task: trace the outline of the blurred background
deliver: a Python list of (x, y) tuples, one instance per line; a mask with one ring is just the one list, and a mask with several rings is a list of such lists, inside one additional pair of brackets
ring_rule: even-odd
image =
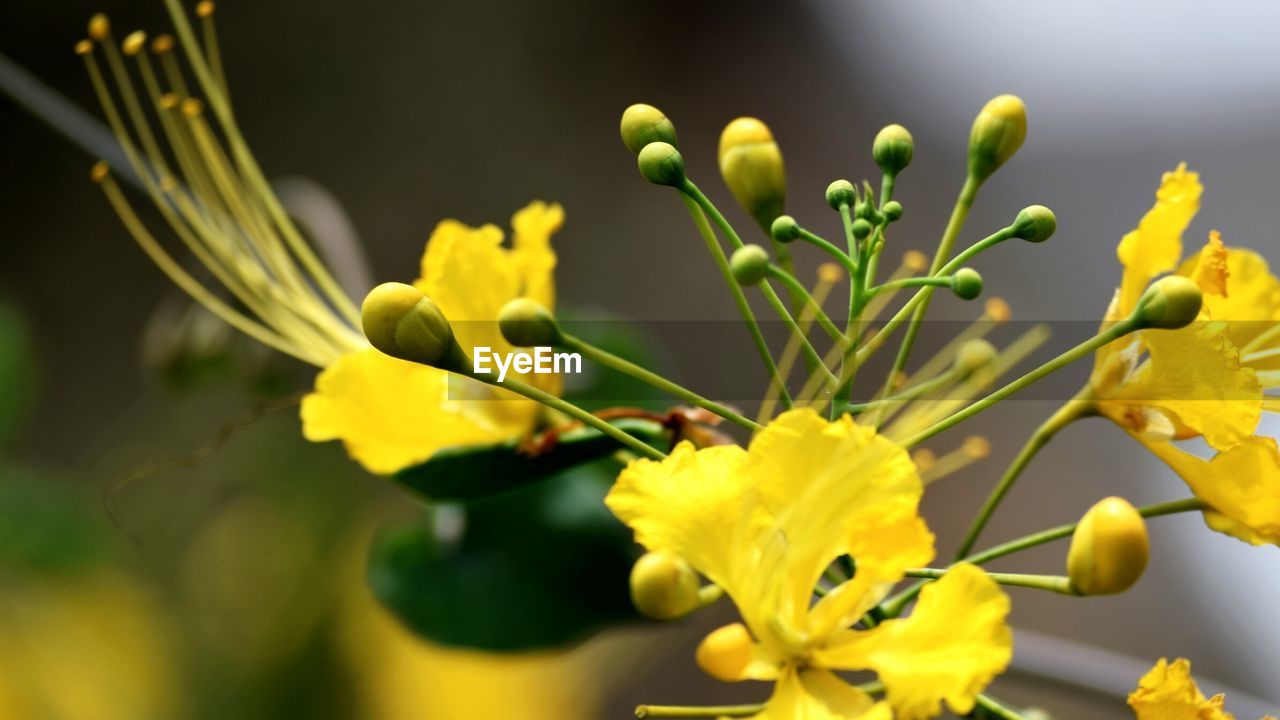
[[(915, 161), (898, 182), (905, 213), (891, 247), (931, 252), (962, 181), (968, 124), (985, 99), (1010, 91), (1029, 107), (1028, 143), (984, 188), (964, 236), (973, 240), (1007, 223), (1021, 206), (1042, 202), (1057, 211), (1059, 234), (1044, 246), (1008, 245), (978, 261), (990, 292), (1008, 299), (1019, 321), (1095, 321), (1120, 278), (1113, 248), (1149, 207), (1161, 173), (1186, 160), (1207, 185), (1201, 212), (1185, 240), (1194, 249), (1211, 228), (1280, 262), (1271, 210), (1277, 194), (1280, 6), (1249, 2), (1030, 3), (765, 2), (384, 2), (225, 2), (218, 7), (219, 36), (241, 127), (269, 177), (304, 176), (337, 197), (365, 246), (376, 279), (411, 279), (429, 231), (443, 218), (506, 226), (511, 213), (533, 198), (562, 202), (569, 218), (556, 243), (560, 297), (645, 321), (732, 320), (735, 310), (678, 201), (641, 180), (617, 136), (617, 117), (630, 102), (653, 102), (675, 120), (690, 173), (725, 208), (733, 203), (716, 178), (718, 131), (738, 114), (768, 121), (786, 155), (792, 215), (817, 228), (838, 232), (822, 193), (832, 179), (871, 176), (870, 141), (882, 124), (900, 121), (916, 136)], [(310, 386), (310, 369), (241, 346), (213, 362), (174, 362), (164, 340), (184, 315), (176, 292), (134, 245), (87, 176), (92, 159), (16, 106), (0, 98), (0, 367), (10, 378), (0, 402), (0, 718), (466, 717), (464, 692), (493, 672), (522, 707), (565, 709), (532, 717), (627, 717), (636, 703), (746, 702), (763, 698), (764, 687), (725, 687), (701, 676), (691, 651), (703, 632), (728, 618), (728, 609), (654, 632), (619, 631), (548, 663), (467, 669), (471, 658), (420, 646), (375, 607), (361, 583), (363, 547), (377, 523), (418, 513), (415, 498), (359, 470), (338, 447), (305, 444), (289, 396)], [(1016, 668), (995, 689), (1013, 703), (1047, 707), (1059, 718), (1130, 718), (1118, 696), (1159, 656), (1190, 657), (1206, 691), (1232, 688), (1228, 706), (1241, 718), (1280, 708), (1280, 554), (1208, 532), (1196, 516), (1154, 520), (1152, 563), (1141, 585), (1121, 597), (1080, 600), (1015, 590)], [(1186, 496), (1183, 484), (1108, 423), (1075, 425), (1037, 459), (992, 526), (991, 543), (1075, 519), (1102, 495), (1119, 494), (1138, 504)], [(71, 51), (92, 12), (108, 12), (118, 31), (168, 29), (161, 0), (8, 0), (0, 8), (0, 51), (82, 107), (98, 112), (80, 61)], [(924, 510), (942, 548), (951, 547), (1028, 430), (1057, 407), (1049, 393), (1002, 405), (975, 423), (993, 442), (991, 457), (929, 490)], [(756, 359), (686, 343), (666, 348), (681, 377), (758, 378)], [(1002, 564), (999, 569), (1058, 573), (1066, 548), (1059, 543)], [(942, 298), (937, 317), (966, 320), (975, 309)], [(1063, 388), (1077, 388), (1089, 371), (1085, 363), (1067, 370)], [(811, 278), (817, 253), (800, 253), (801, 275)], [(222, 348), (218, 330), (195, 333)]]

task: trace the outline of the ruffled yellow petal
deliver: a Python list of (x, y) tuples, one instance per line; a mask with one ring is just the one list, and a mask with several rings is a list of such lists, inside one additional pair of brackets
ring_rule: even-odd
[(1009, 664), (1012, 656), (1012, 634), (1006, 622), (1011, 602), (1001, 588), (975, 565), (958, 565), (922, 591), (917, 605), (910, 617), (888, 621), (866, 632), (848, 631), (835, 638), (828, 647), (815, 652), (815, 664), (835, 669), (876, 671), (886, 687), (887, 699), (901, 720), (914, 720), (933, 717), (940, 713), (943, 700), (955, 714), (964, 715), (973, 709), (977, 695)]
[(1262, 389), (1253, 370), (1241, 365), (1237, 348), (1225, 338), (1225, 323), (1196, 323), (1177, 331), (1148, 330), (1141, 335), (1150, 359), (1118, 387), (1098, 389), (1100, 411), (1131, 432), (1153, 436), (1151, 423), (1160, 421), (1160, 417), (1144, 411), (1153, 407), (1169, 415), (1178, 434), (1201, 434), (1212, 447), (1225, 449), (1251, 436), (1261, 417)]
[(874, 703), (870, 697), (829, 672), (818, 670), (788, 670), (777, 682), (774, 693), (762, 713), (752, 716), (756, 720), (893, 720), (892, 712), (886, 703)]
[(1194, 494), (1210, 508), (1204, 512), (1206, 523), (1213, 529), (1254, 545), (1273, 544), (1280, 545), (1280, 453), (1273, 438), (1253, 437), (1227, 450), (1219, 452), (1210, 460), (1201, 459), (1167, 443), (1138, 438), (1189, 485)]
[[(1274, 327), (1275, 323), (1280, 322), (1280, 280), (1271, 272), (1265, 259), (1251, 250), (1236, 248), (1225, 248), (1225, 261), (1227, 278), (1226, 292), (1219, 294), (1207, 294), (1204, 298), (1205, 310), (1211, 319), (1229, 322), (1227, 336), (1236, 347), (1245, 348), (1260, 334)], [(1178, 270), (1179, 274), (1192, 275), (1202, 263), (1199, 254), (1185, 261)], [(1280, 369), (1280, 354), (1273, 358), (1252, 365), (1260, 369)], [(1261, 350), (1280, 347), (1280, 336), (1275, 336), (1273, 340), (1251, 350)]]
[(550, 237), (562, 227), (565, 213), (559, 204), (549, 204), (539, 201), (532, 203), (516, 213), (511, 221), (514, 232), (512, 255), (518, 276), (524, 284), (523, 296), (532, 299), (548, 308), (554, 308), (555, 298), (553, 273), (557, 260), (550, 244)]
[(1196, 685), (1190, 673), (1190, 662), (1184, 659), (1180, 659), (1171, 664), (1162, 658), (1151, 671), (1140, 680), (1138, 688), (1129, 695), (1128, 703), (1135, 712), (1138, 720), (1233, 720), (1233, 716), (1223, 710), (1224, 697), (1220, 695), (1207, 699)]
[(1199, 181), (1198, 173), (1188, 171), (1184, 162), (1174, 170), (1163, 175), (1161, 185), (1156, 194), (1156, 202), (1141, 220), (1137, 228), (1122, 239), (1117, 249), (1117, 256), (1124, 268), (1117, 310), (1120, 317), (1126, 316), (1136, 307), (1137, 301), (1151, 280), (1160, 274), (1176, 268), (1182, 254), (1182, 234), (1198, 210), (1203, 187)]
[[(342, 439), (350, 455), (372, 473), (388, 474), (425, 460), (439, 449), (452, 446), (494, 442), (518, 435), (529, 423), (506, 419), (519, 413), (494, 412), (495, 408), (510, 403), (494, 399), (488, 388), (469, 380), (453, 379), (444, 371), (394, 359), (371, 348), (344, 355), (317, 376), (315, 390), (302, 400), (301, 413), (304, 437), (315, 442)], [(456, 400), (465, 392), (487, 393), (486, 400), (474, 402)]]
[(1215, 230), (1210, 232), (1206, 246), (1191, 260), (1185, 261), (1178, 272), (1191, 278), (1200, 288), (1204, 296), (1224, 298), (1228, 297), (1228, 280), (1230, 276), (1228, 264), (1228, 251), (1222, 242), (1220, 233)]

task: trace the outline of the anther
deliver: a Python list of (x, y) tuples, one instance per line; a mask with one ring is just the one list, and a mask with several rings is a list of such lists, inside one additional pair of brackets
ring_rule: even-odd
[(83, 39), (76, 43), (73, 51), (78, 55), (84, 56), (92, 53), (93, 47), (92, 41), (88, 39)]
[(203, 104), (198, 98), (187, 98), (181, 102), (181, 110), (184, 115), (189, 118), (195, 118), (200, 116), (203, 111)]
[(215, 10), (215, 3), (210, 0), (203, 0), (196, 5), (195, 13), (198, 17), (205, 18), (212, 16)]
[(159, 55), (166, 53), (172, 50), (174, 46), (174, 40), (173, 36), (167, 34), (163, 34), (158, 36), (152, 41), (151, 48), (152, 53)]
[(88, 24), (88, 33), (91, 39), (95, 41), (102, 41), (108, 38), (110, 34), (110, 24), (106, 14), (98, 13), (92, 16)]
[(129, 56), (133, 56), (142, 51), (145, 45), (146, 35), (144, 31), (139, 30), (133, 32), (126, 36), (122, 43), (122, 50), (125, 55)]
[(97, 161), (91, 169), (90, 176), (91, 180), (96, 183), (101, 183), (108, 177), (110, 170), (108, 164), (104, 161)]

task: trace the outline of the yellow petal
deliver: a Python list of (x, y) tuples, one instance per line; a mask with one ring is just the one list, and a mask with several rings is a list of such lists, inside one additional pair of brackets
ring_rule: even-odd
[(1273, 438), (1253, 437), (1227, 450), (1219, 452), (1210, 460), (1204, 460), (1182, 450), (1172, 444), (1139, 439), (1187, 483), (1195, 495), (1211, 509), (1205, 512), (1206, 524), (1216, 531), (1227, 534), (1254, 545), (1280, 544), (1280, 453)]
[(1101, 411), (1122, 426), (1136, 433), (1148, 433), (1148, 428), (1137, 425), (1151, 418), (1133, 408), (1155, 408), (1171, 415), (1179, 424), (1204, 437), (1212, 447), (1225, 449), (1251, 436), (1261, 417), (1262, 389), (1253, 370), (1241, 365), (1238, 350), (1225, 336), (1225, 323), (1197, 323), (1180, 330), (1154, 330), (1141, 333), (1150, 359), (1132, 376), (1100, 398)]
[(1228, 265), (1228, 252), (1222, 242), (1220, 233), (1215, 230), (1210, 232), (1207, 244), (1194, 258), (1184, 262), (1178, 273), (1188, 275), (1198, 285), (1205, 297), (1228, 298), (1228, 280), (1230, 276)]
[[(455, 377), (453, 392), (448, 372), (395, 359), (370, 348), (345, 355), (319, 374), (314, 391), (302, 399), (301, 414), (304, 437), (315, 442), (342, 439), (350, 455), (372, 473), (388, 474), (425, 460), (439, 449), (452, 446), (494, 442), (517, 436), (532, 424), (537, 408), (530, 400), (498, 400), (488, 387)], [(484, 397), (475, 401), (454, 399), (466, 392), (476, 392)]]
[(1138, 688), (1129, 695), (1128, 703), (1135, 712), (1138, 720), (1233, 720), (1233, 716), (1223, 710), (1224, 697), (1220, 695), (1207, 699), (1199, 689), (1190, 674), (1190, 663), (1184, 659), (1180, 659), (1171, 664), (1162, 658), (1151, 671), (1140, 680)]
[[(1270, 270), (1267, 261), (1253, 251), (1239, 248), (1226, 248), (1225, 253), (1227, 279), (1227, 292), (1217, 295), (1206, 295), (1203, 300), (1209, 318), (1229, 322), (1227, 337), (1238, 347), (1244, 348), (1256, 337), (1280, 320), (1280, 281)], [(1178, 269), (1179, 274), (1191, 275), (1201, 263), (1198, 255), (1190, 258)], [(1280, 369), (1280, 356), (1255, 366), (1261, 369)], [(1280, 337), (1278, 337), (1266, 347), (1280, 347)], [(1251, 350), (1268, 349), (1264, 347)]]
[(1141, 220), (1137, 228), (1122, 239), (1117, 249), (1117, 256), (1124, 268), (1117, 310), (1121, 316), (1127, 316), (1136, 306), (1137, 301), (1151, 280), (1160, 274), (1176, 268), (1182, 253), (1182, 234), (1198, 210), (1203, 187), (1200, 183), (1198, 173), (1188, 171), (1184, 162), (1173, 171), (1164, 174), (1154, 205)]
[(793, 669), (787, 671), (777, 682), (774, 693), (762, 713), (752, 716), (756, 720), (892, 720), (890, 709), (885, 703), (874, 703), (870, 697), (829, 672), (811, 669), (799, 671)]
[(1000, 587), (975, 565), (959, 565), (947, 572), (940, 580), (925, 587), (911, 616), (887, 621), (867, 632), (847, 631), (815, 655), (815, 664), (835, 669), (876, 671), (886, 687), (887, 699), (901, 720), (914, 720), (933, 717), (940, 713), (943, 700), (959, 716), (972, 711), (976, 697), (1009, 663), (1012, 656), (1012, 634), (1005, 621), (1010, 608), (1010, 600)]
[(523, 296), (532, 299), (550, 309), (554, 308), (555, 300), (553, 273), (557, 260), (550, 244), (550, 237), (562, 227), (565, 213), (559, 204), (549, 204), (539, 201), (532, 203), (516, 213), (512, 220), (514, 234), (512, 254), (518, 276), (523, 282)]

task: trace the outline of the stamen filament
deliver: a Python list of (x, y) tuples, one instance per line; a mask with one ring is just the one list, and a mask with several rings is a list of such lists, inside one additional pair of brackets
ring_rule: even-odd
[[(839, 278), (839, 269), (831, 263), (825, 263), (818, 271), (819, 280), (811, 293), (812, 303), (803, 309), (798, 322), (806, 337), (815, 319), (814, 309), (822, 307)], [(800, 353), (800, 344), (797, 336), (792, 335), (788, 339), (779, 363), (779, 369), (781, 377), (788, 377)], [(772, 418), (777, 402), (779, 387), (776, 383), (771, 382), (757, 417), (757, 422), (763, 424)], [(841, 349), (836, 345), (824, 360), (833, 359)]]
[[(987, 576), (1000, 585), (1038, 589), (1068, 595), (1080, 595), (1072, 588), (1069, 577), (1064, 576), (1011, 573), (988, 572)], [(942, 577), (949, 569), (923, 568), (913, 568), (905, 570), (905, 576), (909, 577), (929, 579), (937, 579)]]
[(1265, 330), (1246, 343), (1241, 349), (1242, 355), (1254, 352), (1265, 346), (1269, 343), (1275, 340), (1280, 340), (1280, 321), (1271, 327)]
[[(777, 279), (786, 286), (794, 297), (801, 298), (801, 313), (805, 310), (811, 311), (811, 315), (833, 341), (842, 346), (848, 343), (848, 339), (834, 324), (810, 294), (794, 276), (778, 265), (771, 264), (766, 268), (768, 276)], [(801, 334), (796, 337), (806, 337), (806, 331), (802, 328)]]
[(637, 718), (708, 718), (731, 717), (746, 717), (758, 714), (764, 710), (765, 704), (758, 704), (723, 706), (676, 706), (640, 705), (636, 707), (635, 714)]

